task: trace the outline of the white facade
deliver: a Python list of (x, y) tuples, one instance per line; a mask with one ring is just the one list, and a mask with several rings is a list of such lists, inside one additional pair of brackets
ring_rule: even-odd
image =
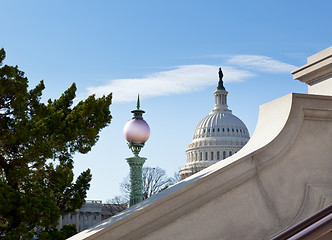
[(215, 98), (215, 103), (214, 108), (210, 113), (199, 122), (194, 132), (193, 138), (187, 149), (186, 148), (187, 158), (186, 165), (180, 169), (181, 180), (221, 160), (223, 160), (239, 151), (248, 141), (250, 137), (248, 130), (244, 123), (239, 118), (232, 114), (232, 110), (228, 109), (227, 100), (227, 96), (228, 92), (223, 87), (218, 89), (214, 92)]
[[(300, 94), (292, 93), (261, 106), (258, 123), (255, 131), (249, 142), (237, 153), (185, 179), (165, 190), (115, 216), (108, 219), (98, 225), (70, 238), (72, 240), (91, 239), (95, 240), (118, 239), (128, 240), (135, 239), (153, 240), (172, 239), (176, 240), (189, 239), (196, 240), (207, 239), (244, 239), (249, 240), (270, 239), (277, 234), (291, 227), (332, 203), (332, 87), (322, 93), (318, 92), (314, 94)], [(332, 81), (332, 53), (323, 50), (315, 61), (304, 66), (303, 71), (294, 71), (294, 79), (305, 81), (302, 77), (307, 76), (309, 81), (313, 73), (319, 80), (317, 84), (330, 85)], [(320, 73), (319, 69), (325, 70)]]
[(103, 206), (102, 201), (97, 201), (99, 200), (94, 201), (90, 200), (92, 201), (86, 201), (86, 202), (82, 207), (82, 208), (77, 210), (73, 213), (70, 213), (64, 216), (60, 216), (58, 228), (61, 229), (64, 225), (69, 224), (76, 224), (77, 231), (80, 232), (101, 222), (102, 218), (102, 210)]
[(56, 228), (61, 229), (64, 225), (71, 224), (76, 224), (77, 233), (94, 226), (109, 217), (114, 215), (120, 211), (126, 208), (126, 204), (103, 204), (101, 200), (87, 200), (85, 204), (79, 209), (72, 213), (70, 213), (60, 217), (58, 227)]

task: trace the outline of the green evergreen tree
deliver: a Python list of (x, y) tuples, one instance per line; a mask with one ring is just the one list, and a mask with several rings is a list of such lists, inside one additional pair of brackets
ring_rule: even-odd
[(38, 239), (41, 240), (64, 240), (76, 234), (77, 233), (76, 226), (75, 224), (66, 224), (68, 225), (64, 225), (60, 231), (58, 231), (55, 229), (50, 230), (46, 232), (47, 231), (42, 232), (38, 235)]
[(109, 124), (112, 119), (109, 108), (112, 98), (111, 94), (97, 99), (93, 95), (73, 106), (73, 101), (75, 97), (76, 87), (73, 83), (70, 88), (64, 92), (58, 100), (50, 100), (45, 104), (40, 101), (44, 84), (42, 80), (34, 89), (28, 90), (28, 80), (18, 68), (1, 64), (5, 58), (5, 51), (1, 48), (0, 53), (0, 238), (13, 239), (28, 239), (32, 237), (33, 229), (36, 227), (54, 230), (60, 216), (76, 210), (84, 204), (86, 193), (90, 186), (91, 174), (89, 169), (80, 174), (74, 183), (73, 178), (73, 156), (74, 152), (87, 153), (97, 141), (100, 130)]

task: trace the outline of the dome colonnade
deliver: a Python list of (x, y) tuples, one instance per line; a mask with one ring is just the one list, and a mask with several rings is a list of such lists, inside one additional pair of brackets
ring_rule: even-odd
[(232, 155), (241, 149), (248, 141), (250, 137), (246, 126), (239, 118), (232, 114), (232, 110), (228, 109), (227, 100), (227, 92), (223, 84), (223, 74), (220, 67), (219, 70), (219, 81), (217, 89), (214, 92), (215, 98), (215, 102), (213, 110), (211, 110), (209, 114), (200, 121), (195, 129), (192, 141), (186, 150), (187, 156), (186, 164), (180, 170), (181, 180), (211, 165)]

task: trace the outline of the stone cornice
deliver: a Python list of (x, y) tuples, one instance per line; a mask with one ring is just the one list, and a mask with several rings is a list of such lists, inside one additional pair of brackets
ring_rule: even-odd
[(323, 81), (332, 77), (332, 47), (330, 47), (312, 56), (307, 58), (307, 64), (291, 72), (292, 75), (293, 73), (293, 79), (301, 81), (311, 86), (318, 83)]

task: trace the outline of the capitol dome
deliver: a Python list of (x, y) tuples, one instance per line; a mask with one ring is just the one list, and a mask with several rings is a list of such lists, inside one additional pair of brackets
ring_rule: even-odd
[(214, 93), (215, 97), (215, 104), (213, 110), (205, 117), (200, 121), (195, 129), (192, 141), (191, 142), (186, 150), (187, 156), (186, 164), (180, 170), (181, 180), (211, 165), (232, 155), (241, 149), (248, 141), (250, 137), (248, 130), (244, 123), (239, 118), (232, 114), (232, 112), (227, 105), (227, 95), (228, 93), (223, 85), (223, 80), (222, 82), (223, 74), (220, 68), (219, 71), (219, 85)]

